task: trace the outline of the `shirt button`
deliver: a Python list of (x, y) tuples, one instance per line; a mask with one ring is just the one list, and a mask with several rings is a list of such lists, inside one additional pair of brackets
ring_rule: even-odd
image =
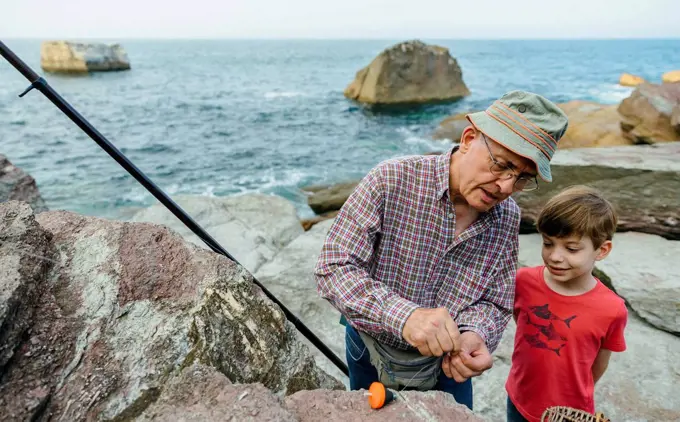
[(448, 216), (449, 218), (453, 218), (454, 216), (454, 214), (453, 213), (449, 213)]

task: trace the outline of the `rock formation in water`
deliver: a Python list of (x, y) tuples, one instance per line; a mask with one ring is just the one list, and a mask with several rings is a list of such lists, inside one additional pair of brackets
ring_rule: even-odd
[(44, 41), (41, 46), (41, 67), (45, 72), (64, 73), (84, 73), (102, 71), (118, 71), (131, 69), (130, 61), (126, 52), (120, 44), (80, 43), (64, 41)]
[(426, 44), (418, 40), (399, 43), (384, 50), (367, 65), (356, 73), (354, 81), (349, 84), (343, 93), (346, 97), (362, 103), (377, 105), (414, 104), (457, 100), (471, 94), (462, 77), (462, 71), (456, 59), (452, 57), (448, 49), (444, 47)]

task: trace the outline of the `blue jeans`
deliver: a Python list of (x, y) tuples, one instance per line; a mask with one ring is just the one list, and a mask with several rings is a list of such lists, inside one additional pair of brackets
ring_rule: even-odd
[[(369, 353), (363, 341), (357, 332), (347, 323), (345, 336), (346, 346), (346, 358), (348, 365), (349, 372), (350, 390), (368, 389), (372, 382), (378, 381), (378, 375), (376, 370), (373, 366), (370, 361)], [(471, 410), (473, 406), (473, 392), (471, 379), (466, 380), (465, 382), (459, 383), (453, 379), (449, 378), (442, 372), (437, 383), (434, 388), (434, 390), (442, 391), (453, 395), (455, 401), (466, 406)]]
[(507, 399), (507, 413), (506, 422), (528, 422), (518, 410), (513, 403), (509, 397)]

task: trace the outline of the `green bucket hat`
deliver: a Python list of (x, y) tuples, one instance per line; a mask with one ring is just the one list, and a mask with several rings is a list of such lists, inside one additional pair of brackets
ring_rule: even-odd
[(484, 111), (469, 114), (465, 116), (476, 129), (482, 132), (491, 139), (519, 155), (531, 160), (535, 163), (540, 177), (547, 182), (552, 182), (550, 162), (557, 148), (557, 143), (567, 130), (568, 119), (565, 113), (553, 103), (540, 95), (530, 92), (515, 90), (507, 93), (497, 100)]

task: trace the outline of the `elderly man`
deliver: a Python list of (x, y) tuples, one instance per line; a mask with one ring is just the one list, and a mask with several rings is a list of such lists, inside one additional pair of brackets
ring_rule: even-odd
[(388, 160), (373, 168), (360, 183), (339, 212), (325, 240), (315, 271), (319, 294), (340, 311), (346, 321), (346, 351), (351, 389), (368, 389), (372, 382), (380, 381), (392, 388), (436, 389), (452, 393), (456, 401), (472, 409), (472, 386), (470, 378), (492, 367), (492, 356), (512, 313), (517, 260), (520, 211), (510, 194), (538, 188), (537, 176), (547, 182), (551, 182), (550, 161), (568, 125), (566, 114), (544, 97), (526, 91), (511, 91), (483, 111), (467, 115), (470, 124), (463, 132), (459, 143), (444, 155), (411, 157)]

